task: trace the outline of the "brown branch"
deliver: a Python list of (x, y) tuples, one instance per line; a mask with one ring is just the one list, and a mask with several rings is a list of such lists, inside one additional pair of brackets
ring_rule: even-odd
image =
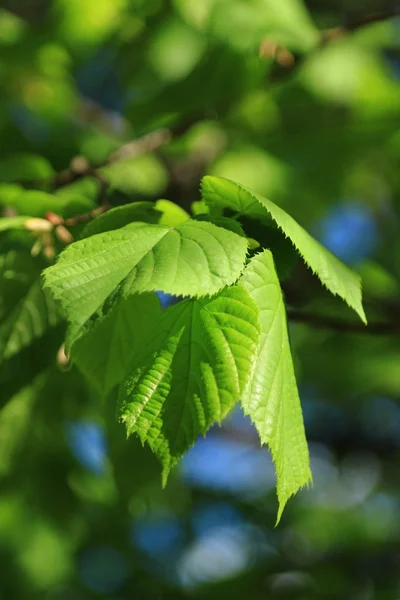
[(384, 11), (373, 13), (348, 22), (345, 26), (340, 26), (321, 31), (321, 45), (348, 34), (356, 31), (368, 25), (388, 20), (400, 15), (400, 7), (393, 7), (392, 9), (388, 9)]
[(287, 312), (288, 320), (303, 323), (317, 328), (328, 329), (335, 331), (340, 331), (346, 333), (357, 333), (371, 335), (400, 335), (400, 322), (395, 322), (381, 321), (373, 322), (367, 325), (361, 323), (357, 323), (318, 314), (312, 314), (290, 308)]
[(320, 40), (311, 51), (300, 56), (297, 56), (288, 49), (267, 38), (262, 41), (259, 48), (260, 57), (273, 59), (283, 68), (277, 75), (278, 79), (291, 74), (312, 55), (322, 49), (330, 42), (354, 32), (368, 25), (384, 21), (396, 17), (400, 16), (400, 6), (398, 5), (380, 12), (373, 13), (353, 20), (344, 25), (330, 28), (320, 32)]
[(91, 165), (84, 156), (76, 156), (72, 160), (69, 168), (57, 174), (51, 182), (51, 186), (54, 190), (72, 183), (77, 180), (87, 176), (91, 176), (97, 179), (101, 185), (101, 193), (104, 197), (104, 190), (107, 185), (106, 179), (98, 172), (102, 168), (117, 161), (135, 157), (139, 155), (153, 151), (170, 141), (172, 135), (170, 131), (166, 129), (161, 129), (150, 133), (142, 137), (122, 145), (119, 149), (114, 152), (105, 160), (95, 165)]

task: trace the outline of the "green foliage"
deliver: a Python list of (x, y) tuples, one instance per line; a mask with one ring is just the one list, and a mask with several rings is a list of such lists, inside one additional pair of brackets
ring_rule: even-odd
[(206, 202), (234, 210), (240, 215), (252, 217), (262, 216), (266, 213), (270, 215), (277, 225), (290, 240), (305, 262), (332, 294), (337, 295), (344, 299), (350, 307), (354, 309), (366, 324), (366, 319), (361, 300), (361, 279), (314, 239), (289, 215), (279, 207), (270, 201), (233, 182), (219, 178), (208, 176), (203, 179), (202, 187), (203, 197)]
[[(312, 238), (286, 213), (271, 202), (230, 181), (206, 176), (202, 183), (203, 199), (210, 208), (218, 207), (235, 211), (235, 220), (220, 215), (211, 223), (209, 214), (185, 220), (165, 202), (155, 206), (167, 208), (175, 225), (146, 224), (141, 221), (147, 218), (151, 221), (155, 212), (148, 203), (131, 204), (114, 209), (94, 220), (83, 232), (84, 239), (74, 243), (61, 253), (56, 264), (45, 271), (46, 284), (61, 303), (69, 324), (68, 347), (72, 346), (72, 358), (92, 384), (104, 395), (120, 383), (121, 419), (126, 423), (128, 434), (135, 433), (150, 446), (163, 465), (163, 480), (200, 434), (204, 434), (214, 422), (219, 422), (239, 400), (259, 431), (261, 442), (269, 445), (276, 466), (279, 507), (278, 522), (288, 498), (311, 480), (307, 447), (288, 337), (284, 301), (271, 252), (267, 250), (251, 259), (245, 268), (248, 242), (239, 221), (243, 218), (270, 215), (330, 291), (339, 295), (364, 318), (359, 278)], [(157, 291), (190, 298), (158, 315), (156, 297), (139, 294)], [(272, 230), (267, 221), (265, 239)], [(233, 286), (240, 276), (240, 287)]]
[(137, 433), (143, 442), (147, 442), (162, 462), (164, 483), (170, 470), (195, 441), (199, 434), (204, 434), (214, 422), (220, 422), (238, 401), (249, 380), (256, 355), (259, 333), (258, 310), (246, 290), (234, 286), (226, 289), (210, 299), (196, 299), (186, 300), (164, 312), (143, 344), (143, 350), (134, 354), (128, 370), (128, 375), (120, 389), (121, 417), (126, 424), (128, 433)]
[(98, 323), (84, 336), (77, 340), (73, 346), (72, 355), (72, 360), (101, 395), (106, 395), (123, 380), (131, 354), (136, 355), (147, 342), (147, 336), (154, 323), (158, 319), (160, 310), (159, 301), (155, 294), (148, 294), (144, 294), (131, 296), (118, 302), (102, 321)]
[[(0, 597), (22, 600), (105, 597), (185, 600), (293, 598), (375, 598), (392, 600), (399, 592), (395, 557), (400, 541), (397, 513), (398, 491), (393, 473), (399, 446), (400, 351), (399, 346), (400, 89), (398, 27), (395, 3), (276, 0), (4, 0), (0, 16)], [(90, 563), (91, 552), (100, 548), (120, 552), (126, 577), (118, 589), (112, 559)], [(269, 533), (277, 513), (284, 523)], [(98, 586), (110, 575), (116, 587)]]
[(45, 272), (46, 283), (51, 289), (55, 297), (60, 300), (71, 327), (69, 344), (82, 334), (82, 329), (95, 312), (101, 310), (104, 315), (118, 294), (122, 298), (134, 293), (159, 290), (169, 294), (198, 296), (216, 293), (224, 286), (232, 284), (240, 275), (246, 257), (247, 243), (242, 237), (209, 223), (189, 220), (173, 229), (166, 226), (134, 223), (118, 230), (107, 232), (76, 242), (61, 254), (57, 263)]
[(7, 360), (20, 352), (34, 341), (43, 337), (47, 330), (55, 326), (60, 319), (56, 305), (47, 290), (43, 289), (42, 280), (34, 262), (22, 254), (12, 251), (6, 254), (0, 255), (0, 269), (3, 281), (2, 300), (0, 307), (0, 362)]
[(284, 302), (271, 252), (266, 250), (253, 258), (246, 268), (239, 282), (249, 293), (258, 306), (261, 325), (261, 332), (257, 356), (252, 377), (241, 398), (243, 408), (253, 421), (260, 436), (261, 443), (268, 444), (276, 465), (278, 498), (279, 502), (278, 522), (281, 516), (287, 500), (303, 486), (311, 481), (307, 443), (305, 437), (301, 407), (297, 389), (288, 336)]
[(81, 233), (81, 239), (100, 233), (117, 229), (136, 221), (151, 223), (158, 223), (160, 218), (161, 213), (154, 208), (154, 204), (150, 202), (137, 202), (116, 207), (101, 215), (87, 224)]

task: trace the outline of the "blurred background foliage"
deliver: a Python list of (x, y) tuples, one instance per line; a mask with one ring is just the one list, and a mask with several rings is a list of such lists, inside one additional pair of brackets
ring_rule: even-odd
[[(298, 265), (284, 285), (292, 321), (290, 331), (312, 460), (314, 486), (291, 501), (278, 528), (273, 528), (276, 512), (274, 469), (267, 450), (261, 449), (254, 429), (239, 411), (194, 446), (162, 491), (158, 464), (134, 438), (126, 441), (122, 426), (115, 423), (115, 397), (102, 401), (76, 370), (66, 365), (60, 352), (65, 326), (49, 308), (47, 321), (18, 352), (1, 347), (16, 311), (26, 310), (26, 298), (49, 303), (36, 285), (41, 269), (52, 261), (51, 251), (30, 253), (35, 240), (26, 233), (0, 231), (0, 599), (5, 600), (158, 599), (271, 598), (310, 599), (398, 600), (400, 596), (400, 349), (398, 339), (400, 316), (400, 23), (393, 3), (374, 0), (2, 0), (0, 10), (0, 208), (2, 216), (44, 216), (49, 210), (68, 218), (95, 209), (103, 179), (108, 183), (110, 204), (168, 199), (188, 210), (199, 201), (199, 179), (205, 173), (222, 175), (244, 184), (282, 206), (337, 255), (363, 275), (366, 310), (371, 322), (386, 321), (385, 331), (361, 332), (344, 309), (328, 299), (312, 276)], [(374, 13), (387, 17), (359, 27)], [(101, 177), (92, 177), (87, 164), (98, 166)], [(109, 161), (122, 148), (127, 151), (119, 161)]]

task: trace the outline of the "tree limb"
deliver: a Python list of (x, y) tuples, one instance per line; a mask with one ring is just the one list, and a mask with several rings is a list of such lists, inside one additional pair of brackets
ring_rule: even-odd
[(381, 22), (395, 17), (400, 16), (400, 5), (396, 5), (391, 8), (386, 10), (369, 14), (350, 21), (347, 24), (326, 29), (320, 32), (320, 40), (313, 49), (309, 52), (299, 56), (294, 54), (287, 48), (278, 44), (269, 38), (262, 40), (259, 49), (260, 57), (273, 58), (283, 69), (282, 75), (289, 75), (293, 72), (312, 55), (322, 49), (330, 42), (340, 38), (371, 24)]
[(346, 333), (357, 333), (371, 335), (400, 335), (400, 322), (378, 321), (365, 325), (361, 323), (352, 322), (337, 318), (318, 314), (312, 314), (290, 308), (287, 312), (287, 316), (290, 321), (303, 323), (316, 328), (328, 329), (335, 331), (340, 331)]

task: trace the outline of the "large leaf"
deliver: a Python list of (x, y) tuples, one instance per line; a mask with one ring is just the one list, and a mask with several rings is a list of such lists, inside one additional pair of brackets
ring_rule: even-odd
[(60, 319), (55, 303), (48, 291), (43, 289), (41, 280), (34, 259), (22, 256), (15, 252), (11, 252), (5, 255), (0, 256), (0, 272), (3, 281), (0, 299), (0, 361), (8, 359), (15, 355), (45, 334), (49, 328), (54, 327)]
[(128, 433), (137, 433), (142, 441), (148, 443), (162, 463), (164, 483), (170, 470), (200, 434), (204, 434), (215, 421), (219, 422), (239, 399), (248, 382), (256, 356), (259, 336), (258, 308), (244, 288), (236, 286), (224, 289), (220, 294), (210, 299), (188, 299), (166, 310), (158, 322), (139, 355), (135, 355), (129, 369), (129, 376), (120, 388), (121, 418), (126, 424)]
[(115, 385), (121, 382), (131, 355), (138, 350), (139, 345), (148, 343), (146, 337), (161, 311), (160, 303), (155, 293), (149, 294), (135, 295), (119, 301), (109, 314), (84, 336), (77, 340), (72, 349), (71, 354), (72, 360), (92, 384), (102, 394), (107, 395)]
[(159, 290), (173, 295), (196, 296), (216, 293), (226, 285), (234, 283), (242, 272), (247, 252), (247, 241), (236, 234), (211, 224), (189, 220), (175, 228), (160, 225), (134, 224), (118, 230), (102, 233), (72, 244), (61, 254), (57, 264), (45, 270), (46, 283), (61, 302), (68, 319), (72, 324), (69, 338), (71, 343), (82, 333), (81, 329), (96, 311), (107, 312), (116, 296), (126, 297), (134, 293)]
[(260, 312), (261, 332), (257, 358), (255, 362), (253, 375), (242, 397), (242, 405), (245, 413), (249, 415), (258, 430), (262, 443), (268, 444), (276, 467), (277, 479), (277, 492), (279, 504), (278, 522), (288, 499), (311, 480), (308, 449), (304, 431), (302, 412), (296, 384), (287, 330), (287, 322), (283, 299), (271, 252), (266, 250), (251, 260), (239, 282), (246, 289), (258, 306)]
[(207, 176), (202, 179), (202, 192), (204, 200), (209, 204), (231, 209), (240, 214), (252, 217), (260, 217), (260, 208), (265, 215), (269, 214), (283, 232), (291, 241), (305, 262), (318, 277), (330, 292), (341, 297), (354, 310), (366, 324), (366, 318), (362, 304), (361, 285), (361, 278), (341, 262), (329, 251), (313, 238), (287, 213), (272, 202), (250, 191), (246, 188), (229, 180), (219, 177)]

